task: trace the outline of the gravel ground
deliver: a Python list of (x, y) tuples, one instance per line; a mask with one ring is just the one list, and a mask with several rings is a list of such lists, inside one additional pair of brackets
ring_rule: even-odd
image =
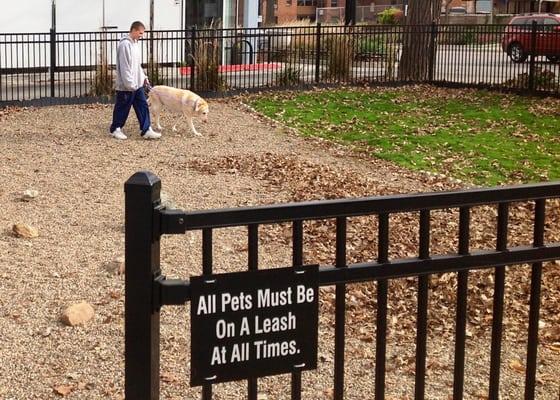
[[(0, 218), (0, 276), (2, 280), (0, 295), (0, 399), (119, 399), (123, 397), (124, 278), (113, 271), (110, 264), (124, 253), (124, 182), (137, 170), (151, 170), (162, 179), (162, 190), (175, 205), (186, 210), (260, 204), (349, 195), (404, 193), (458, 188), (462, 184), (443, 178), (408, 171), (379, 160), (370, 160), (341, 147), (316, 140), (302, 139), (286, 129), (252, 114), (235, 100), (212, 101), (209, 124), (198, 127), (204, 137), (193, 137), (185, 127), (175, 134), (165, 130), (161, 141), (144, 141), (139, 137), (133, 115), (125, 131), (131, 139), (124, 141), (111, 140), (106, 131), (112, 110), (109, 105), (67, 106), (12, 110), (0, 114), (3, 129), (0, 133), (0, 203), (3, 209)], [(375, 284), (349, 286), (346, 369), (346, 399), (373, 398), (375, 310), (370, 301), (375, 295)], [(199, 388), (188, 388), (189, 362), (188, 307), (167, 307), (162, 310), (161, 392), (164, 399), (199, 399)], [(413, 399), (414, 330), (401, 331), (404, 321), (397, 312), (389, 323), (387, 381), (388, 399)], [(328, 399), (332, 396), (333, 347), (332, 288), (321, 288), (319, 369), (303, 374), (304, 399)], [(450, 399), (452, 394), (453, 354), (452, 329), (442, 323), (441, 327), (429, 325), (427, 399)], [(166, 237), (162, 242), (162, 267), (166, 276), (183, 278), (201, 273), (200, 234), (192, 233), (182, 236)], [(465, 399), (486, 399), (489, 362), (489, 331), (470, 324)], [(523, 398), (525, 334), (506, 323), (501, 383), (503, 399)], [(216, 272), (243, 270), (247, 262), (244, 229), (235, 229), (216, 232), (214, 266)], [(558, 399), (559, 388), (557, 374), (560, 363), (560, 340), (554, 332), (539, 352), (538, 399)], [(262, 267), (290, 265), (289, 247), (274, 239), (284, 234), (282, 228), (263, 232), (259, 261)], [(95, 317), (84, 326), (68, 327), (59, 318), (66, 307), (84, 300), (95, 308)], [(289, 399), (289, 377), (279, 376), (259, 380), (260, 399)], [(244, 393), (245, 382), (215, 385), (215, 399), (232, 399), (236, 393)], [(323, 249), (311, 240), (306, 243), (306, 262), (317, 256), (322, 264), (332, 258), (333, 249)], [(39, 237), (31, 239), (16, 238), (10, 230), (18, 222), (38, 228)], [(453, 321), (453, 298), (442, 304), (435, 284), (433, 301), (449, 314), (443, 321)], [(405, 280), (394, 288), (414, 297), (414, 281)], [(34, 188), (40, 194), (30, 202), (21, 201), (23, 191)], [(557, 319), (542, 320), (544, 329), (558, 323)], [(314, 174), (313, 185), (306, 184), (300, 177)], [(557, 286), (545, 288), (544, 293), (557, 295)], [(524, 272), (515, 278), (528, 282), (529, 274)], [(545, 272), (558, 273), (554, 263)], [(164, 116), (164, 126), (172, 126), (172, 121)], [(399, 299), (392, 299), (394, 307), (399, 308)], [(413, 320), (415, 308), (407, 310)]]

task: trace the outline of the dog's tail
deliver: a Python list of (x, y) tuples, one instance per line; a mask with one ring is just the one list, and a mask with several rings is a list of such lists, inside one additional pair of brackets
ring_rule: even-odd
[(153, 101), (154, 102), (158, 102), (159, 100), (157, 92), (157, 90), (152, 90), (155, 88), (149, 84), (144, 86), (144, 89), (147, 99), (148, 106), (152, 106)]

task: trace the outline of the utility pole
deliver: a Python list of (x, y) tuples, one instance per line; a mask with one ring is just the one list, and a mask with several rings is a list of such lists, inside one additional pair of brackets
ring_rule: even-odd
[(149, 27), (150, 31), (152, 31), (154, 27), (154, 0), (150, 0), (150, 18)]
[[(150, 0), (150, 14), (149, 19), (150, 17), (149, 28), (150, 32), (149, 33), (149, 64), (148, 69), (152, 69), (152, 70), (148, 72), (153, 72), (154, 64), (154, 50), (153, 41), (154, 19), (154, 0)], [(154, 83), (155, 84), (158, 82)]]
[(54, 0), (52, 0), (51, 5), (51, 29), (55, 31), (56, 31), (56, 1)]
[(346, 0), (345, 7), (345, 25), (354, 25), (356, 21), (356, 0)]

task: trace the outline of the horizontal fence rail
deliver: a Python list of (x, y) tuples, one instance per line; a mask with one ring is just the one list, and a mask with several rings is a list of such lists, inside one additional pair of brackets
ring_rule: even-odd
[[(493, 316), (488, 399), (498, 399), (500, 390), (501, 344), (506, 266), (524, 268), (523, 264), (531, 264), (531, 284), (525, 384), (525, 399), (535, 399), (541, 275), (543, 262), (560, 259), (560, 243), (547, 243), (544, 235), (547, 228), (546, 209), (548, 202), (555, 208), (560, 197), (560, 182), (447, 192), (322, 201), (190, 212), (162, 207), (160, 197), (161, 181), (150, 172), (139, 172), (130, 178), (125, 185), (126, 197), (126, 397), (138, 399), (159, 399), (159, 311), (163, 306), (187, 304), (191, 299), (191, 283), (185, 279), (169, 279), (161, 273), (159, 261), (160, 241), (164, 235), (200, 231), (202, 235), (202, 276), (211, 275), (213, 271), (213, 231), (218, 228), (247, 227), (247, 272), (263, 268), (259, 260), (259, 229), (265, 225), (290, 223), (292, 227), (291, 247), (293, 268), (304, 268), (304, 222), (333, 220), (335, 260), (333, 265), (320, 265), (318, 286), (335, 285), (334, 366), (333, 399), (344, 399), (346, 284), (373, 281), (377, 284), (375, 378), (375, 398), (382, 399), (385, 395), (388, 281), (405, 277), (418, 277), (417, 303), (415, 399), (425, 398), (429, 280), (431, 274), (454, 273), (458, 275), (454, 363), (453, 370), (453, 399), (462, 399), (464, 390), (468, 279), (470, 270), (494, 268)], [(348, 218), (374, 215), (378, 221), (376, 258), (352, 263), (347, 260)], [(389, 257), (390, 216), (410, 212), (418, 213), (418, 256), (399, 259)], [(457, 251), (449, 254), (436, 254), (430, 247), (432, 232), (431, 217), (434, 210), (458, 210)], [(470, 249), (470, 238), (473, 225), (471, 210), (480, 206), (496, 207), (495, 248)], [(533, 228), (533, 242), (527, 245), (508, 246), (509, 222), (512, 205), (519, 202), (529, 203), (527, 221)], [(291, 373), (291, 399), (302, 399), (301, 370)], [(258, 379), (249, 378), (247, 389), (249, 399), (257, 399)], [(206, 384), (201, 391), (204, 399), (212, 399), (212, 385)]]
[[(504, 25), (384, 25), (338, 26), (316, 24), (305, 26), (229, 29), (201, 29), (157, 31), (147, 31), (141, 42), (144, 66), (153, 84), (164, 84), (205, 93), (223, 93), (268, 88), (280, 88), (333, 83), (370, 84), (430, 83), (448, 86), (479, 87), (554, 95), (560, 95), (560, 29), (545, 25), (512, 26)], [(112, 95), (114, 82), (117, 43), (126, 32), (52, 32), (48, 33), (0, 33), (0, 103), (27, 101), (44, 98), (60, 99), (96, 97)]]

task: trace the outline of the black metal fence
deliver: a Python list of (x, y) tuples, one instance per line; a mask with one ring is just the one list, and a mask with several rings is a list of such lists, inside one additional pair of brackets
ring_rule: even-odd
[[(465, 371), (465, 351), (469, 270), (494, 268), (494, 289), (490, 369), (488, 387), (488, 399), (499, 399), (506, 265), (532, 264), (525, 383), (525, 399), (535, 399), (542, 262), (560, 259), (560, 243), (546, 243), (545, 231), (552, 228), (546, 214), (547, 199), (560, 199), (560, 182), (463, 191), (322, 201), (245, 208), (187, 212), (163, 207), (160, 201), (161, 181), (150, 172), (138, 172), (126, 182), (126, 286), (125, 317), (126, 399), (159, 399), (159, 362), (160, 307), (171, 305), (183, 305), (191, 300), (189, 280), (166, 279), (160, 268), (160, 238), (166, 234), (181, 234), (191, 231), (202, 231), (202, 275), (213, 274), (213, 233), (219, 228), (247, 226), (248, 271), (264, 267), (259, 262), (259, 229), (265, 225), (287, 223), (292, 225), (291, 243), (292, 265), (299, 268), (303, 265), (305, 221), (336, 220), (335, 265), (320, 266), (319, 286), (336, 285), (335, 309), (334, 399), (344, 399), (346, 291), (348, 283), (375, 281), (377, 285), (375, 377), (375, 399), (384, 399), (385, 395), (388, 281), (399, 278), (418, 277), (417, 300), (415, 378), (415, 399), (425, 399), (429, 281), (431, 274), (456, 273), (458, 278), (455, 324), (455, 348), (453, 382), (453, 399), (463, 399)], [(370, 215), (377, 219), (377, 259), (352, 264), (347, 261), (347, 222), (349, 218)], [(389, 259), (390, 217), (400, 213), (418, 212), (418, 256), (402, 259)], [(432, 241), (431, 214), (442, 209), (458, 210), (457, 249), (451, 254), (433, 254), (430, 248)], [(476, 226), (471, 226), (471, 209), (485, 205), (497, 206), (497, 216), (494, 248), (472, 250), (471, 235)], [(516, 202), (529, 202), (531, 213), (526, 217), (533, 226), (533, 242), (526, 246), (508, 246), (511, 205)], [(291, 399), (302, 398), (301, 370), (292, 372)], [(258, 379), (248, 379), (248, 399), (257, 399)], [(212, 384), (203, 387), (203, 399), (212, 399)]]
[[(509, 90), (537, 92), (554, 95), (560, 94), (560, 31), (550, 26), (460, 25), (395, 26), (374, 25), (366, 26), (317, 26), (276, 27), (247, 29), (194, 29), (186, 31), (148, 31), (142, 41), (143, 59), (151, 81), (201, 92), (221, 92), (334, 83), (367, 84), (390, 84), (424, 82), (445, 85), (473, 86)], [(50, 33), (0, 34), (0, 103), (47, 98), (97, 97), (112, 94), (116, 44), (124, 32), (76, 32), (62, 33), (51, 31)], [(402, 73), (402, 58), (407, 49), (416, 51), (411, 60), (427, 60), (426, 72), (418, 76)]]

